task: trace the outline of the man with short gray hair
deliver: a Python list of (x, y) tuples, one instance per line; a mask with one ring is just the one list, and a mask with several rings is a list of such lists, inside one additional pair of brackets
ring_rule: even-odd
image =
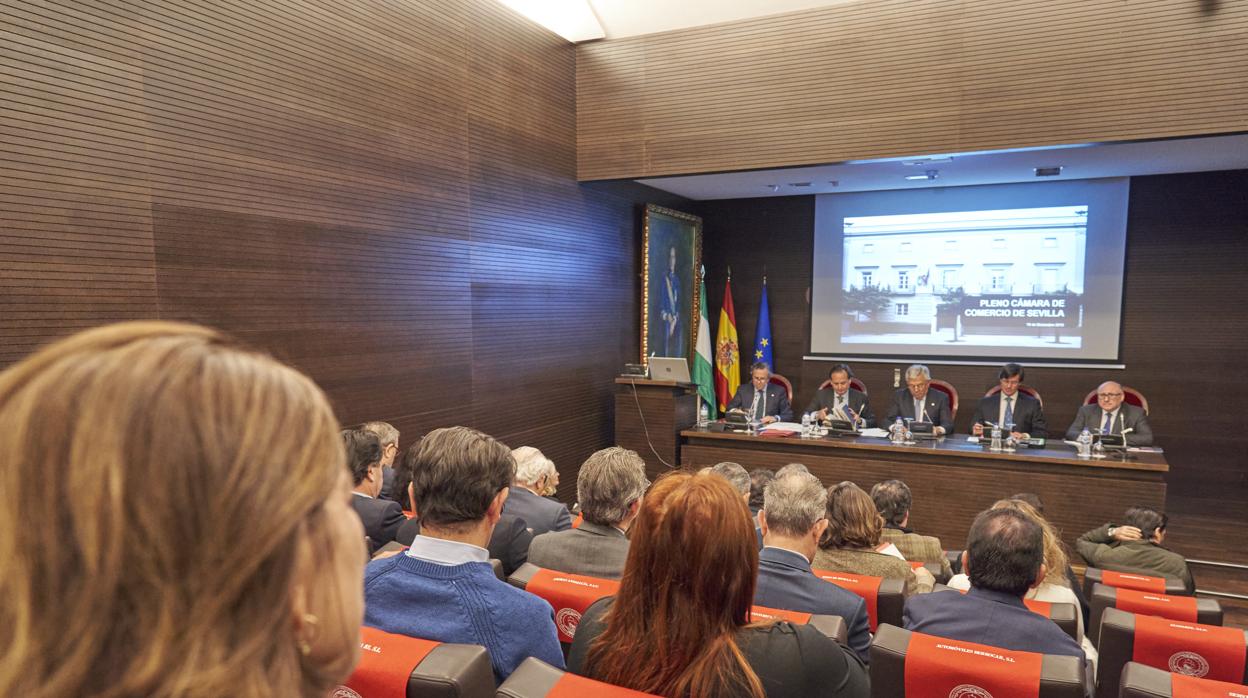
[(583, 519), (579, 527), (564, 531), (546, 533), (535, 537), (530, 547), (528, 561), (540, 567), (570, 573), (618, 580), (622, 575), (629, 545), (626, 533), (637, 515), (645, 491), (650, 484), (646, 477), (644, 462), (636, 452), (619, 447), (610, 447), (594, 453), (582, 464), (577, 481), (577, 493)]
[(378, 498), (388, 500), (396, 501), (402, 504), (407, 498), (398, 496), (394, 491), (395, 475), (394, 461), (399, 451), (399, 430), (389, 423), (381, 421), (372, 421), (364, 424), (359, 428), (377, 436), (382, 448), (382, 456), (381, 461), (383, 477), (383, 482)]
[(557, 476), (554, 463), (535, 447), (523, 446), (513, 450), (512, 455), (516, 462), (516, 472), (512, 488), (503, 513), (522, 519), (531, 533), (536, 536), (552, 531), (562, 531), (570, 528), (572, 520), (567, 506), (542, 496), (547, 489), (549, 481)]
[(953, 428), (953, 417), (948, 396), (944, 392), (928, 390), (932, 380), (930, 371), (926, 365), (916, 364), (909, 367), (905, 373), (906, 387), (896, 391), (885, 414), (881, 428), (888, 428), (898, 418), (933, 423), (936, 435), (942, 435), (951, 432)]
[(749, 473), (740, 464), (733, 462), (722, 462), (710, 468), (710, 471), (722, 477), (731, 483), (737, 491), (741, 493), (747, 502), (749, 498), (751, 479)]
[(827, 528), (826, 509), (828, 493), (819, 480), (810, 474), (794, 472), (776, 478), (765, 487), (763, 508), (758, 514), (765, 544), (759, 555), (759, 571), (754, 600), (755, 605), (784, 610), (839, 616), (847, 622), (849, 646), (865, 664), (868, 660), (870, 640), (868, 619), (864, 599), (814, 575), (811, 565), (821, 536)]

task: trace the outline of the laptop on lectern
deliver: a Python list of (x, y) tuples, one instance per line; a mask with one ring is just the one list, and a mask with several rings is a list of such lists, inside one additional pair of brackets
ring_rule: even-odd
[(650, 376), (651, 380), (668, 380), (686, 383), (691, 382), (690, 374), (686, 358), (660, 357), (655, 356), (649, 358)]

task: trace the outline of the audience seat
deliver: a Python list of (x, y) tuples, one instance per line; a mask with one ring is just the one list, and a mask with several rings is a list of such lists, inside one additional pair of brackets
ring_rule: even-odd
[(531, 656), (523, 662), (496, 691), (497, 698), (544, 698), (548, 696), (581, 696), (596, 698), (641, 698), (654, 695), (612, 685), (590, 679), (557, 669)]
[[(859, 391), (865, 396), (870, 396), (863, 381), (856, 377), (850, 378), (850, 388)], [(830, 379), (826, 379), (819, 385), (819, 390), (828, 389), (832, 388), (832, 382)]]
[(1119, 680), (1123, 669), (1130, 661), (1182, 674), (1235, 683), (1248, 683), (1248, 662), (1244, 659), (1248, 646), (1248, 633), (1242, 629), (1182, 622), (1162, 618), (1143, 616), (1113, 608), (1106, 608), (1102, 617), (1100, 630), (1097, 698), (1116, 698), (1119, 694)]
[(444, 643), (393, 634), (366, 626), (361, 628), (361, 655), (359, 663), (344, 685), (354, 693), (346, 693), (341, 688), (332, 695), (357, 695), (361, 698), (378, 698), (396, 696), (411, 698), (486, 698), (494, 693), (494, 676), (487, 651), (482, 646)]
[[(1122, 386), (1124, 395), (1123, 400), (1127, 403), (1142, 408), (1146, 416), (1149, 414), (1148, 402), (1142, 393), (1135, 389), (1127, 386)], [(1085, 396), (1084, 405), (1097, 404), (1097, 390), (1095, 389)]]
[[(1077, 605), (1068, 603), (1038, 601), (1033, 599), (1025, 599), (1024, 603), (1028, 609), (1051, 620), (1069, 636), (1077, 641), (1081, 641), (1078, 635), (1078, 617), (1081, 612)], [(948, 591), (962, 593), (966, 593), (965, 591), (946, 586), (942, 584), (936, 584), (932, 593)]]
[(1223, 613), (1219, 603), (1212, 599), (1165, 595), (1126, 589), (1119, 589), (1101, 584), (1094, 584), (1089, 598), (1090, 612), (1090, 626), (1086, 632), (1094, 642), (1098, 642), (1102, 615), (1105, 609), (1114, 608), (1135, 613), (1160, 616), (1176, 620), (1218, 626), (1223, 625)]
[(1078, 657), (1039, 654), (1006, 650), (978, 644), (946, 639), (912, 632), (889, 624), (880, 625), (870, 649), (871, 698), (904, 698), (910, 690), (925, 696), (949, 696), (953, 698), (1032, 696), (1039, 698), (1085, 698), (1086, 674)]
[(1248, 693), (1248, 687), (1232, 683), (1197, 678), (1180, 674), (1175, 674), (1134, 662), (1128, 662), (1123, 671), (1119, 696), (1123, 698), (1241, 698)]
[[(1043, 407), (1043, 401), (1038, 391), (1031, 387), (1021, 383), (1018, 387), (1018, 391), (1035, 399), (1039, 402), (1041, 407)], [(984, 397), (990, 397), (1000, 392), (1001, 388), (999, 384), (992, 386), (985, 394)]]
[(950, 401), (951, 417), (956, 420), (959, 403), (958, 393), (955, 387), (949, 382), (937, 379), (932, 379), (929, 388), (937, 390), (946, 394)]
[(797, 625), (809, 625), (828, 637), (843, 645), (847, 645), (848, 631), (846, 621), (839, 616), (814, 614), (776, 609), (756, 605), (751, 608), (751, 622), (758, 622), (772, 620), (786, 620)]
[(944, 576), (942, 566), (938, 563), (932, 562), (908, 561), (912, 568), (916, 570), (921, 568), (926, 570), (932, 575), (936, 582), (943, 584), (948, 582), (949, 578)]
[(815, 576), (839, 586), (860, 596), (866, 601), (870, 629), (873, 633), (880, 624), (889, 623), (900, 627), (903, 622), (905, 580), (891, 579), (836, 571), (814, 570)]
[(787, 397), (791, 405), (793, 398), (793, 391), (791, 383), (787, 378), (779, 374), (772, 373), (769, 380), (770, 383), (780, 385), (786, 389)]
[(1190, 595), (1184, 583), (1180, 579), (1157, 576), (1152, 576), (1134, 572), (1120, 572), (1089, 567), (1085, 570), (1083, 589), (1085, 596), (1091, 596), (1093, 585), (1098, 583), (1106, 586), (1173, 595), (1185, 596)]
[(961, 566), (962, 550), (946, 550), (944, 553), (946, 558), (949, 562), (954, 575), (961, 574), (962, 572)]

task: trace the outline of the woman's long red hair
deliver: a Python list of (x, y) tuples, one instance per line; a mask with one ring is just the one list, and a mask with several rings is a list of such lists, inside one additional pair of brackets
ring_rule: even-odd
[(659, 479), (645, 496), (638, 518), (632, 526), (630, 550), (618, 594), (605, 618), (606, 629), (589, 648), (586, 667), (590, 676), (606, 682), (668, 697), (701, 697), (740, 692), (742, 687), (758, 698), (764, 698), (763, 687), (735, 641), (738, 630), (749, 624), (758, 568), (757, 542), (747, 506), (739, 493), (723, 478), (714, 474), (671, 473)]

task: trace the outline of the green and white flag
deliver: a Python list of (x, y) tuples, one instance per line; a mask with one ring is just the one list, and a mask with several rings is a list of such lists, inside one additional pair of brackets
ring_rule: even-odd
[(713, 373), (711, 355), (711, 343), (709, 333), (709, 325), (703, 267), (700, 274), (700, 299), (699, 320), (696, 341), (696, 353), (694, 357), (692, 377), (693, 381), (698, 387), (699, 398), (708, 406), (710, 419), (717, 419), (716, 402), (713, 381)]

